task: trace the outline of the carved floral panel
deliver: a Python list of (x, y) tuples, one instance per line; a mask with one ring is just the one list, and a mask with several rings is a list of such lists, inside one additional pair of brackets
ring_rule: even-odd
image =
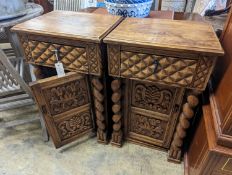
[(176, 94), (176, 88), (159, 85), (157, 85), (150, 83), (143, 83), (135, 81), (133, 81), (133, 87), (132, 85), (133, 90), (132, 97), (132, 106), (138, 107), (144, 109), (150, 110), (161, 113), (166, 114), (170, 114)]
[(158, 119), (148, 116), (136, 113), (132, 113), (131, 116), (131, 118), (130, 131), (138, 134), (153, 138), (154, 139), (163, 140), (164, 138), (165, 133), (167, 125), (167, 122), (162, 120)]
[(83, 105), (89, 103), (89, 101), (87, 87), (86, 83), (84, 79), (79, 79), (81, 80), (77, 80), (50, 88), (44, 90), (45, 92), (45, 96), (47, 104), (51, 114), (54, 115), (70, 110)]
[(72, 137), (76, 135), (80, 134), (93, 128), (91, 116), (90, 111), (85, 111), (81, 113), (77, 113), (66, 119), (58, 122), (57, 120), (55, 123), (61, 140), (64, 140)]

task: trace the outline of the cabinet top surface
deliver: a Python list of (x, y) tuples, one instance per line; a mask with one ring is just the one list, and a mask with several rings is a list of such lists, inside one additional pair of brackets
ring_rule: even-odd
[(100, 42), (120, 21), (121, 17), (117, 16), (97, 14), (83, 13), (79, 12), (63, 11), (54, 11), (38, 17), (17, 25), (12, 28), (12, 31), (20, 32), (39, 35), (44, 36), (49, 36), (66, 38), (84, 40), (89, 40), (95, 42)]
[(117, 44), (128, 45), (138, 47), (148, 47), (152, 48), (168, 50), (173, 51), (181, 51), (197, 53), (213, 54), (218, 55), (223, 55), (224, 52), (218, 39), (211, 25), (205, 23), (199, 22), (171, 20), (161, 19), (152, 19), (146, 18), (142, 19), (132, 18), (127, 18), (118, 25), (104, 40), (104, 42), (113, 44)]

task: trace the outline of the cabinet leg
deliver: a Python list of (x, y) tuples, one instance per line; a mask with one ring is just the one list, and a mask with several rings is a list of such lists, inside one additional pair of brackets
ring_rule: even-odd
[(103, 82), (102, 84), (99, 78), (93, 78), (92, 80), (94, 104), (96, 117), (97, 129), (97, 138), (99, 143), (103, 143), (106, 144), (107, 142), (106, 124), (104, 113), (104, 95), (103, 91), (104, 87)]
[(173, 140), (171, 144), (171, 147), (169, 151), (168, 160), (171, 161), (178, 163), (181, 161), (181, 157), (182, 153), (181, 150), (183, 143), (183, 141), (186, 136), (186, 130), (189, 128), (190, 124), (189, 120), (194, 116), (194, 108), (198, 105), (199, 101), (197, 95), (188, 95), (187, 98), (187, 102), (183, 105), (182, 109), (182, 113), (180, 115), (179, 122), (176, 129)]
[(113, 92), (112, 97), (113, 105), (112, 107), (113, 115), (112, 119), (114, 123), (113, 126), (113, 130), (111, 144), (115, 146), (120, 147), (122, 146), (122, 135), (123, 137), (122, 130), (122, 122), (121, 105), (121, 89), (120, 91), (121, 85), (121, 81), (118, 79), (116, 79), (112, 81), (111, 86)]

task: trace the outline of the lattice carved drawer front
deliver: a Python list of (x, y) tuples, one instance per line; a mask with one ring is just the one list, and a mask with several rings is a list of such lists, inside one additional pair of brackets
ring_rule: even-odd
[(169, 56), (150, 54), (139, 53), (128, 51), (120, 51), (120, 46), (109, 45), (108, 47), (109, 59), (109, 71), (110, 75), (120, 77), (133, 79), (137, 79), (149, 81), (158, 82), (162, 84), (172, 84), (177, 86), (195, 89), (204, 90), (207, 84), (210, 75), (214, 66), (215, 59), (210, 58), (206, 57), (190, 58), (185, 58)]
[(165, 148), (169, 148), (170, 143), (179, 114), (181, 104), (184, 92), (183, 88), (179, 88), (153, 83), (148, 83), (140, 81), (131, 80), (125, 85), (132, 90), (129, 99), (129, 103), (128, 114), (124, 116), (126, 116), (127, 135), (127, 139), (135, 141), (140, 142), (153, 146), (160, 146)]
[(101, 67), (101, 53), (99, 45), (95, 44), (83, 44), (83, 46), (77, 46), (67, 45), (41, 41), (31, 40), (26, 37), (24, 35), (20, 37), (21, 39), (22, 46), (23, 46), (27, 62), (34, 64), (52, 67), (54, 67), (54, 65), (57, 61), (54, 50), (58, 49), (59, 60), (63, 63), (64, 67), (66, 70), (75, 71), (87, 74), (100, 75), (102, 70)]
[(86, 76), (81, 76), (76, 73), (72, 72), (63, 77), (59, 78), (55, 77), (51, 77), (46, 79), (39, 80), (39, 81), (31, 85), (32, 90), (38, 104), (43, 114), (45, 119), (46, 125), (56, 147), (59, 147), (74, 140), (84, 134), (88, 133), (93, 130), (93, 123), (90, 100), (89, 95), (90, 97)]

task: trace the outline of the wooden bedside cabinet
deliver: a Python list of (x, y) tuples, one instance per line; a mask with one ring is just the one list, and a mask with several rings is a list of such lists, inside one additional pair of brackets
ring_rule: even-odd
[(143, 19), (129, 18), (122, 21), (103, 41), (107, 43), (108, 53), (108, 67), (109, 75), (115, 78), (111, 84), (113, 93), (112, 98), (113, 103), (112, 110), (114, 114), (112, 117), (114, 124), (111, 144), (121, 146), (123, 137), (127, 140), (143, 145), (154, 147), (159, 147), (165, 149), (169, 149), (169, 160), (180, 162), (181, 154), (181, 147), (186, 136), (186, 130), (189, 126), (189, 120), (194, 116), (194, 109), (198, 104), (198, 94), (204, 91), (218, 56), (223, 55), (223, 50), (211, 26), (207, 24), (187, 21), (178, 21), (154, 19)]
[[(81, 13), (64, 11), (54, 11), (44, 15), (15, 26), (12, 31), (17, 32), (22, 44), (25, 54), (26, 62), (35, 66), (37, 78), (42, 79), (30, 84), (39, 107), (44, 116), (48, 130), (57, 148), (70, 142), (89, 131), (94, 130), (95, 122), (97, 126), (97, 137), (99, 142), (103, 143), (107, 143), (107, 130), (108, 126), (107, 111), (106, 81), (105, 64), (106, 60), (105, 55), (106, 49), (101, 40), (123, 19), (121, 17), (108, 15)], [(68, 73), (63, 77), (51, 77), (43, 80), (44, 69), (40, 67), (50, 67), (54, 68), (58, 59), (62, 63), (64, 68)], [(56, 51), (57, 57), (55, 55)]]

